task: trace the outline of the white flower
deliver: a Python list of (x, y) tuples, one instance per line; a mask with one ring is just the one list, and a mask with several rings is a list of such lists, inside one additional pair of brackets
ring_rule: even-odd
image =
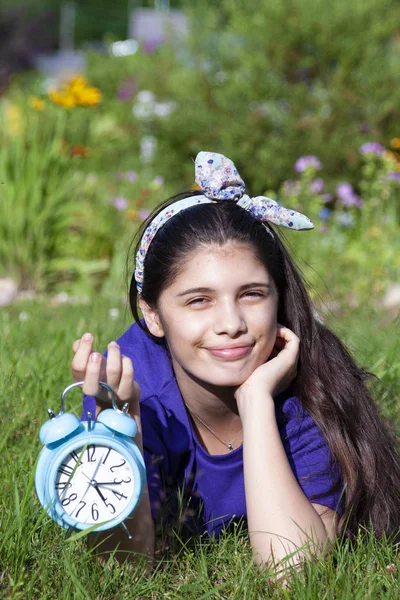
[(175, 108), (175, 103), (171, 101), (161, 102), (157, 102), (153, 93), (147, 90), (143, 90), (138, 93), (132, 107), (133, 115), (137, 118), (143, 120), (148, 120), (155, 116), (162, 118), (168, 117)]
[(154, 115), (155, 111), (155, 107), (154, 103), (135, 103), (132, 109), (133, 115), (137, 118), (143, 120), (148, 120)]
[(28, 313), (24, 312), (21, 312), (19, 315), (19, 319), (21, 322), (25, 322), (27, 321), (29, 317)]
[(151, 118), (155, 113), (155, 108), (156, 102), (154, 94), (148, 90), (141, 90), (137, 95), (134, 103), (132, 107), (132, 111), (134, 116), (139, 119), (147, 120)]
[(110, 308), (108, 313), (110, 318), (113, 320), (117, 319), (118, 318), (120, 313), (119, 309), (115, 308)]
[(145, 104), (148, 103), (155, 103), (155, 97), (153, 93), (151, 91), (147, 90), (143, 90), (139, 92), (138, 93), (136, 97), (137, 102)]
[(145, 136), (141, 138), (140, 145), (140, 158), (143, 163), (150, 163), (153, 159), (156, 151), (157, 145), (157, 139), (153, 136)]
[(168, 117), (174, 110), (175, 108), (175, 103), (171, 102), (163, 102), (161, 103), (156, 103), (154, 109), (154, 114), (159, 117), (162, 118)]

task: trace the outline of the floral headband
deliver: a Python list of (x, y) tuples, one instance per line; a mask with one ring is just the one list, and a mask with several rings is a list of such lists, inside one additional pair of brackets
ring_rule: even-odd
[(267, 197), (259, 196), (251, 198), (244, 193), (245, 185), (233, 162), (222, 154), (207, 152), (200, 152), (197, 156), (195, 162), (195, 182), (201, 189), (204, 195), (191, 196), (173, 203), (161, 211), (151, 222), (144, 232), (136, 258), (135, 278), (138, 291), (142, 293), (144, 264), (145, 258), (149, 247), (158, 230), (172, 217), (185, 209), (198, 204), (212, 203), (218, 200), (232, 200), (262, 222), (268, 222), (296, 230), (312, 229), (314, 226), (311, 220), (299, 212), (284, 208), (275, 201)]

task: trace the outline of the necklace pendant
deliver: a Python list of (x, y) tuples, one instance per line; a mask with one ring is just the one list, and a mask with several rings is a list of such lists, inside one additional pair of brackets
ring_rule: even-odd
[(230, 443), (227, 445), (228, 449), (228, 450), (232, 451), (233, 449), (233, 447), (231, 443)]

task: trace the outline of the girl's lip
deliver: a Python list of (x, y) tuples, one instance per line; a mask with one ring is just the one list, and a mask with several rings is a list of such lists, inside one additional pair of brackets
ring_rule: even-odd
[(227, 360), (232, 360), (244, 357), (251, 352), (253, 345), (242, 345), (242, 346), (219, 348), (207, 348), (207, 351), (213, 356), (217, 358), (221, 358)]

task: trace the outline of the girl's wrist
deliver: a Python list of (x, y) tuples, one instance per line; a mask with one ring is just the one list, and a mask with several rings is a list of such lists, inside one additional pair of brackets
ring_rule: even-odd
[(275, 419), (275, 404), (272, 395), (268, 392), (260, 392), (259, 390), (255, 391), (248, 388), (240, 391), (240, 393), (236, 395), (236, 401), (240, 417), (244, 428), (246, 420), (264, 420), (264, 418), (269, 419), (272, 417)]

